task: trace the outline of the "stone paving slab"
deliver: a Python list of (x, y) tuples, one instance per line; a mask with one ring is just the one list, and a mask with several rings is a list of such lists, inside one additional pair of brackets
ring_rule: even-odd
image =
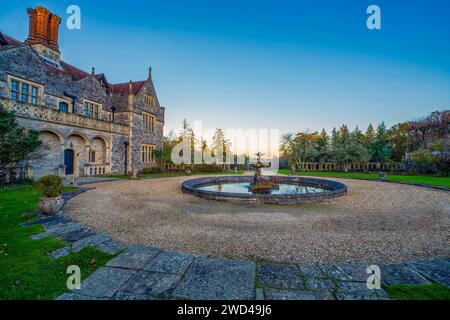
[(111, 254), (116, 254), (128, 248), (129, 247), (125, 244), (121, 242), (114, 240), (111, 239), (104, 242), (99, 243), (95, 245), (96, 246), (94, 247), (103, 252)]
[(335, 266), (344, 273), (352, 281), (360, 282), (364, 282), (366, 283), (370, 275), (366, 272), (368, 265), (352, 263), (343, 263)]
[(89, 190), (94, 189), (93, 187), (81, 187), (72, 191), (63, 193), (62, 196), (64, 201), (66, 202), (72, 198), (85, 192)]
[(169, 273), (180, 274), (184, 273), (193, 261), (194, 257), (189, 255), (175, 252), (167, 251), (162, 251), (143, 268), (144, 270), (156, 272)]
[(46, 237), (53, 236), (58, 236), (64, 233), (65, 233), (79, 229), (83, 229), (83, 226), (77, 223), (71, 223), (73, 222), (69, 223), (55, 225), (47, 229), (45, 232), (37, 234), (31, 236), (32, 239), (37, 240), (42, 239)]
[(155, 300), (157, 299), (153, 297), (148, 295), (136, 294), (123, 292), (119, 291), (114, 295), (112, 299), (115, 300)]
[(266, 288), (265, 291), (266, 300), (334, 300), (333, 295), (329, 292), (314, 292), (295, 290), (289, 290), (270, 288)]
[(111, 181), (115, 181), (120, 180), (120, 178), (98, 177), (77, 177), (76, 180), (76, 184), (81, 186), (82, 185), (94, 183), (107, 182)]
[(408, 263), (406, 264), (429, 279), (437, 283), (445, 285), (450, 287), (450, 259), (436, 259), (434, 260), (421, 260)]
[(374, 295), (364, 295), (348, 294), (338, 293), (337, 296), (337, 300), (381, 300), (390, 300), (386, 297)]
[(327, 279), (305, 278), (305, 285), (308, 290), (313, 291), (330, 291), (334, 289), (335, 287), (332, 281), (328, 279)]
[(264, 290), (263, 288), (262, 288), (256, 288), (255, 291), (255, 300), (264, 300), (264, 295), (265, 297)]
[(54, 225), (64, 223), (68, 223), (72, 221), (63, 215), (45, 216), (40, 215), (39, 217), (33, 220), (23, 223), (22, 226), (29, 226), (38, 224), (42, 224), (47, 228)]
[(96, 271), (90, 276), (82, 282), (81, 287), (82, 288), (75, 293), (87, 296), (99, 298), (110, 298), (129, 280), (138, 272), (136, 270), (122, 269), (118, 268), (102, 267)]
[(321, 265), (319, 266), (323, 273), (329, 278), (335, 279), (341, 281), (351, 281), (352, 279), (353, 278), (338, 266), (334, 265)]
[(73, 292), (68, 292), (70, 293), (65, 293), (56, 298), (55, 300), (108, 300), (108, 298), (102, 298), (90, 296), (83, 295)]
[(58, 237), (59, 240), (69, 242), (75, 242), (82, 239), (92, 236), (96, 234), (95, 232), (87, 228), (82, 228), (80, 229), (75, 229), (75, 230), (64, 233)]
[(50, 253), (49, 256), (53, 258), (57, 259), (66, 255), (70, 253), (71, 252), (78, 252), (85, 248), (89, 246), (95, 246), (103, 242), (109, 241), (111, 239), (110, 238), (104, 235), (100, 234), (95, 234), (95, 235), (79, 240), (70, 245), (56, 250)]
[(356, 297), (361, 297), (371, 298), (380, 297), (387, 298), (388, 295), (384, 289), (379, 289), (373, 290), (368, 288), (366, 283), (348, 282), (339, 282), (336, 287), (337, 291), (336, 295), (337, 299), (352, 300)]
[(173, 296), (191, 299), (202, 299), (248, 300), (254, 298), (255, 273), (256, 267), (255, 262), (237, 260), (205, 258), (196, 258), (182, 279), (173, 292)]
[(427, 284), (431, 284), (431, 282), (425, 278), (412, 268), (405, 264), (394, 264), (390, 265), (384, 265), (380, 266), (381, 272), (381, 282), (388, 285), (400, 284), (417, 285)]
[(302, 282), (301, 277), (300, 271), (297, 266), (293, 265), (281, 264), (276, 264), (264, 263), (259, 265), (258, 272), (258, 281), (260, 285), (264, 286), (277, 287), (281, 287), (291, 289), (304, 289), (304, 286)]
[(322, 277), (326, 276), (324, 274), (317, 264), (313, 264), (309, 263), (311, 264), (298, 264), (300, 271), (305, 277)]
[(158, 295), (170, 293), (175, 287), (181, 279), (181, 275), (160, 273), (144, 271), (138, 271), (138, 273), (134, 276), (123, 286), (120, 289), (121, 292), (143, 295)]
[(114, 267), (134, 269), (141, 269), (145, 267), (151, 259), (157, 255), (162, 249), (151, 247), (141, 246), (137, 245), (131, 247), (126, 251), (107, 263), (107, 266)]

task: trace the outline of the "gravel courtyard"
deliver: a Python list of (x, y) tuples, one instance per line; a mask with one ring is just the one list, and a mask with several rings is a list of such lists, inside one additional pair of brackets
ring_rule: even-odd
[(348, 187), (348, 195), (334, 200), (320, 203), (289, 206), (265, 205), (259, 206), (241, 205), (202, 199), (182, 193), (180, 186), (183, 181), (195, 177), (178, 177), (140, 180), (124, 180), (91, 184), (94, 188), (70, 200), (65, 209), (75, 219), (128, 244), (146, 244), (193, 254), (292, 262), (340, 262), (349, 261), (369, 263), (392, 263), (424, 258), (450, 256), (450, 192), (389, 183), (340, 179), (332, 179), (345, 183)]

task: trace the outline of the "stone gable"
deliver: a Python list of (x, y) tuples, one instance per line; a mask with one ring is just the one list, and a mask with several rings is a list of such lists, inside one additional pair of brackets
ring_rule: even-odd
[[(142, 144), (151, 145), (158, 149), (162, 147), (165, 108), (161, 107), (153, 83), (150, 71), (147, 80), (129, 83), (111, 84), (107, 82), (105, 75), (85, 72), (61, 60), (58, 50), (57, 60), (51, 61), (52, 56), (44, 55), (47, 49), (55, 51), (58, 46), (53, 29), (52, 34), (41, 35), (41, 40), (35, 43), (35, 35), (30, 34), (28, 43), (23, 43), (1, 33), (0, 52), (0, 101), (6, 108), (15, 112), (19, 123), (23, 126), (40, 132), (45, 146), (50, 151), (44, 158), (36, 162), (28, 164), (30, 174), (35, 177), (51, 174), (57, 174), (64, 177), (98, 175), (128, 171), (156, 165), (155, 163), (142, 163)], [(13, 80), (25, 85), (39, 87), (39, 103), (31, 106), (30, 101), (22, 101), (21, 91), (18, 92), (18, 100), (12, 100), (11, 90)], [(144, 131), (143, 112), (156, 116), (153, 132)], [(92, 113), (84, 114), (84, 103), (85, 99), (97, 107)], [(151, 96), (155, 102), (150, 106), (146, 101), (146, 95)], [(50, 11), (39, 8), (49, 14), (50, 19), (57, 19)], [(125, 154), (128, 154), (127, 163), (128, 167), (125, 169)], [(126, 141), (129, 145), (128, 150), (124, 150)], [(65, 103), (71, 108), (59, 107)]]

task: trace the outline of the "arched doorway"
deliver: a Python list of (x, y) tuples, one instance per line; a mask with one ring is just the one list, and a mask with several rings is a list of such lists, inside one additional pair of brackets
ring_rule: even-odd
[[(87, 160), (87, 149), (88, 141), (86, 137), (77, 133), (73, 133), (67, 137), (65, 141), (65, 146), (66, 150), (72, 150), (72, 174), (75, 176), (84, 176), (85, 167)], [(70, 154), (68, 154), (68, 161), (70, 161)]]
[(74, 172), (74, 153), (72, 149), (66, 149), (64, 152), (65, 175), (72, 175)]

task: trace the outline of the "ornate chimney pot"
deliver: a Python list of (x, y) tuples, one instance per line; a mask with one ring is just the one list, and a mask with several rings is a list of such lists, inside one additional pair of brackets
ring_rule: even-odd
[(38, 52), (42, 56), (58, 63), (60, 59), (60, 53), (58, 45), (58, 31), (61, 20), (59, 16), (52, 14), (47, 8), (38, 5), (36, 8), (28, 8), (27, 11), (29, 18), (29, 34), (26, 43), (33, 46)]

